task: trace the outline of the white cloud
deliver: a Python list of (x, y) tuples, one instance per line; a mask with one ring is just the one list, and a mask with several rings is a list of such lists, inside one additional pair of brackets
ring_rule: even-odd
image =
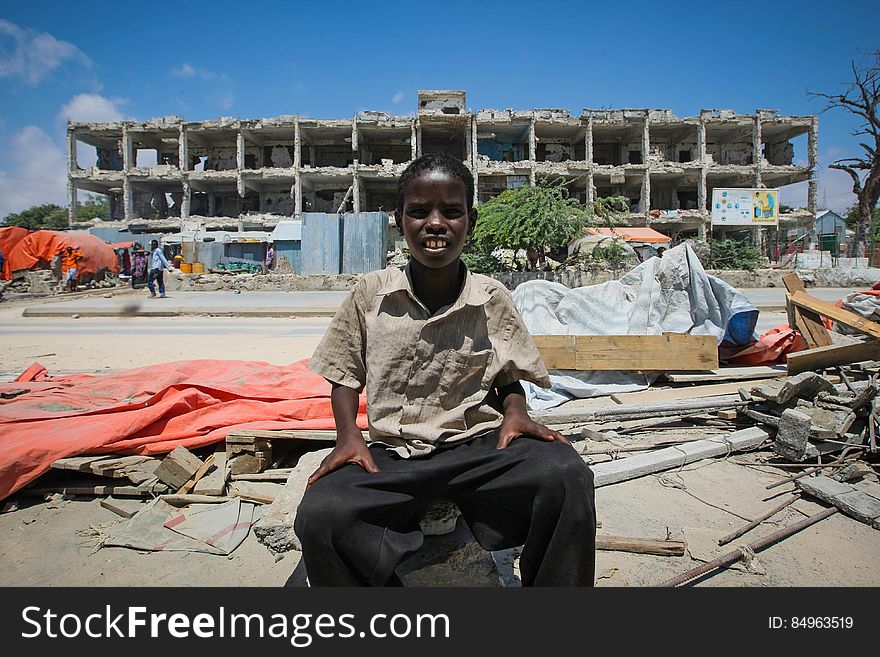
[(184, 77), (186, 78), (195, 76), (197, 72), (197, 69), (188, 63), (182, 63), (179, 67), (172, 69), (170, 72), (171, 75), (177, 77)]
[(36, 126), (28, 125), (14, 135), (8, 144), (3, 144), (3, 150), (7, 153), (10, 166), (8, 170), (0, 170), (0, 219), (12, 212), (18, 212), (31, 206), (47, 203), (55, 203), (63, 206), (67, 205), (67, 170), (64, 149), (58, 146), (43, 130)]
[(403, 92), (401, 91), (397, 91), (392, 97), (391, 102), (394, 104), (398, 104), (403, 100), (405, 96)]
[(119, 106), (125, 102), (122, 98), (107, 98), (98, 94), (83, 93), (75, 96), (63, 106), (58, 114), (58, 118), (64, 121), (69, 120), (76, 122), (106, 122), (119, 121), (124, 118), (123, 113)]
[(68, 60), (76, 61), (87, 67), (91, 65), (89, 58), (72, 43), (60, 40), (47, 33), (23, 28), (5, 19), (0, 19), (0, 77), (22, 77), (29, 85), (36, 85), (46, 76)]

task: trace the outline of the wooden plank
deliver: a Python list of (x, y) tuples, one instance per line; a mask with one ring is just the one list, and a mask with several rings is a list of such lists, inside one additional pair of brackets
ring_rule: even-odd
[(110, 495), (141, 497), (151, 497), (152, 493), (148, 490), (136, 486), (118, 485), (56, 484), (51, 486), (27, 488), (21, 489), (20, 494), (27, 496), (40, 496), (51, 493), (59, 493), (71, 495), (112, 496)]
[(736, 367), (722, 368), (704, 372), (685, 373), (675, 372), (666, 372), (663, 377), (673, 383), (699, 383), (737, 381), (742, 381), (758, 379), (765, 379), (769, 377), (781, 377), (786, 375), (785, 366), (753, 366), (751, 367)]
[[(670, 401), (684, 399), (692, 399), (724, 395), (737, 393), (739, 389), (744, 387), (742, 383), (734, 382), (719, 384), (707, 384), (689, 387), (682, 387), (659, 389), (651, 389), (628, 393), (618, 393), (611, 395), (611, 399), (619, 404), (640, 403), (648, 403), (658, 401)], [(776, 379), (763, 379), (755, 381), (749, 385), (755, 385), (770, 382)]]
[[(226, 439), (227, 443), (238, 444), (247, 444), (255, 439), (282, 440), (308, 440), (334, 442), (336, 441), (336, 430), (234, 430), (229, 432)], [(362, 432), (365, 438), (369, 435), (367, 431)]]
[(547, 368), (588, 371), (621, 371), (710, 370), (718, 367), (717, 343), (715, 336), (706, 336), (670, 333), (661, 335), (624, 335), (620, 336), (572, 335), (538, 335), (533, 337)]
[(787, 354), (787, 369), (789, 375), (859, 362), (880, 359), (880, 341), (874, 340), (867, 340), (863, 342), (849, 344), (828, 346)]
[(155, 475), (161, 480), (176, 490), (182, 486), (199, 470), (203, 462), (183, 446), (179, 446), (170, 452), (162, 461), (155, 471)]
[[(793, 324), (792, 328), (799, 330), (810, 348), (832, 345), (831, 338), (819, 315), (813, 311), (803, 309), (791, 303), (787, 304)], [(782, 277), (784, 285), (789, 293), (798, 292), (805, 292), (805, 288), (797, 273), (792, 272)]]
[(636, 456), (597, 464), (590, 466), (594, 476), (594, 486), (599, 487), (682, 466), (702, 459), (725, 455), (730, 452), (746, 450), (756, 447), (771, 437), (767, 432), (757, 427), (751, 427), (726, 436), (718, 436), (683, 444)]
[(813, 311), (876, 338), (880, 338), (880, 324), (871, 321), (857, 314), (838, 307), (832, 304), (815, 298), (804, 292), (797, 291), (788, 295), (789, 299), (798, 307)]
[(266, 504), (271, 504), (284, 488), (284, 486), (279, 484), (264, 482), (249, 482), (239, 481), (230, 483), (228, 489), (228, 495), (234, 497), (239, 497), (245, 500)]
[(196, 483), (192, 492), (197, 494), (208, 495), (222, 495), (225, 489), (227, 477), (226, 456), (225, 448), (221, 446), (218, 450), (214, 452), (214, 469), (209, 472)]
[(114, 458), (98, 461), (90, 464), (90, 469), (92, 473), (102, 476), (117, 478), (126, 477), (127, 475), (126, 470), (139, 464), (152, 460), (150, 456), (123, 456), (125, 457)]
[(600, 534), (596, 536), (596, 550), (611, 551), (619, 551), (643, 554), (650, 554), (662, 556), (683, 556), (686, 549), (686, 543), (682, 541), (626, 537)]
[(144, 507), (142, 501), (123, 500), (119, 500), (109, 497), (101, 500), (99, 505), (125, 518), (130, 519)]
[(285, 468), (283, 469), (267, 470), (261, 473), (249, 473), (233, 475), (231, 477), (231, 481), (278, 481), (285, 482), (293, 468)]
[(90, 455), (84, 456), (69, 457), (58, 459), (52, 462), (50, 467), (54, 469), (59, 469), (91, 473), (91, 464), (104, 460), (119, 458), (115, 455)]

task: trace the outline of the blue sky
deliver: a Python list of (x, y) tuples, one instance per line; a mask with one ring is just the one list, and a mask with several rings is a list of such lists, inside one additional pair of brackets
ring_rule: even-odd
[[(850, 60), (866, 61), (860, 52), (880, 48), (880, 2), (869, 0), (746, 2), (516, 2), (318, 2), (104, 2), (0, 1), (0, 217), (39, 202), (65, 203), (64, 120), (94, 121), (177, 115), (193, 121), (226, 116), (249, 118), (289, 114), (328, 118), (349, 117), (366, 108), (406, 115), (415, 111), (418, 89), (442, 88), (465, 89), (470, 109), (564, 107), (578, 114), (583, 108), (632, 107), (670, 108), (680, 116), (693, 116), (704, 108), (730, 108), (743, 113), (770, 107), (791, 115), (818, 114), (824, 104), (806, 96), (806, 90), (838, 91), (848, 82)], [(852, 117), (837, 109), (820, 115), (820, 203), (839, 211), (852, 203), (848, 176), (825, 168), (833, 159), (858, 154)], [(805, 204), (804, 184), (783, 191), (783, 202)], [(796, 144), (796, 159), (806, 159), (805, 138)]]

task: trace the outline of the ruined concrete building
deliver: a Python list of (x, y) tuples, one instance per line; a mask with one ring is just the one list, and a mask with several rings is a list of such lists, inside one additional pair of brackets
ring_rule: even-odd
[[(540, 178), (569, 180), (571, 192), (585, 205), (597, 197), (622, 195), (630, 200), (628, 223), (702, 233), (709, 219), (708, 207), (714, 187), (779, 187), (808, 180), (808, 209), (789, 213), (789, 220), (805, 220), (815, 214), (818, 119), (814, 116), (779, 116), (775, 110), (759, 110), (748, 116), (728, 110), (702, 110), (698, 116), (679, 119), (668, 110), (643, 109), (585, 110), (578, 117), (563, 109), (467, 111), (464, 91), (421, 91), (415, 116), (391, 116), (383, 112), (361, 112), (354, 119), (321, 120), (289, 115), (257, 120), (220, 119), (193, 123), (172, 117), (144, 122), (76, 123), (68, 124), (69, 192), (72, 223), (78, 189), (108, 195), (112, 220), (133, 227), (140, 224), (171, 230), (183, 220), (198, 220), (207, 226), (243, 229), (270, 228), (282, 218), (299, 217), (305, 212), (392, 211), (396, 205), (396, 183), (406, 164), (421, 154), (444, 150), (463, 160), (476, 177), (475, 202), (482, 202), (510, 188), (533, 183)], [(805, 136), (807, 164), (794, 162), (794, 139)], [(96, 148), (96, 162), (84, 169), (78, 160), (87, 149), (77, 149), (81, 143)]]

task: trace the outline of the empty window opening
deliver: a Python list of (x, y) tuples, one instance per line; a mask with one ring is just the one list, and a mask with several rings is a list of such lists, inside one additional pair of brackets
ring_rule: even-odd
[(140, 168), (151, 168), (157, 166), (158, 162), (158, 151), (155, 149), (136, 149), (135, 167)]

